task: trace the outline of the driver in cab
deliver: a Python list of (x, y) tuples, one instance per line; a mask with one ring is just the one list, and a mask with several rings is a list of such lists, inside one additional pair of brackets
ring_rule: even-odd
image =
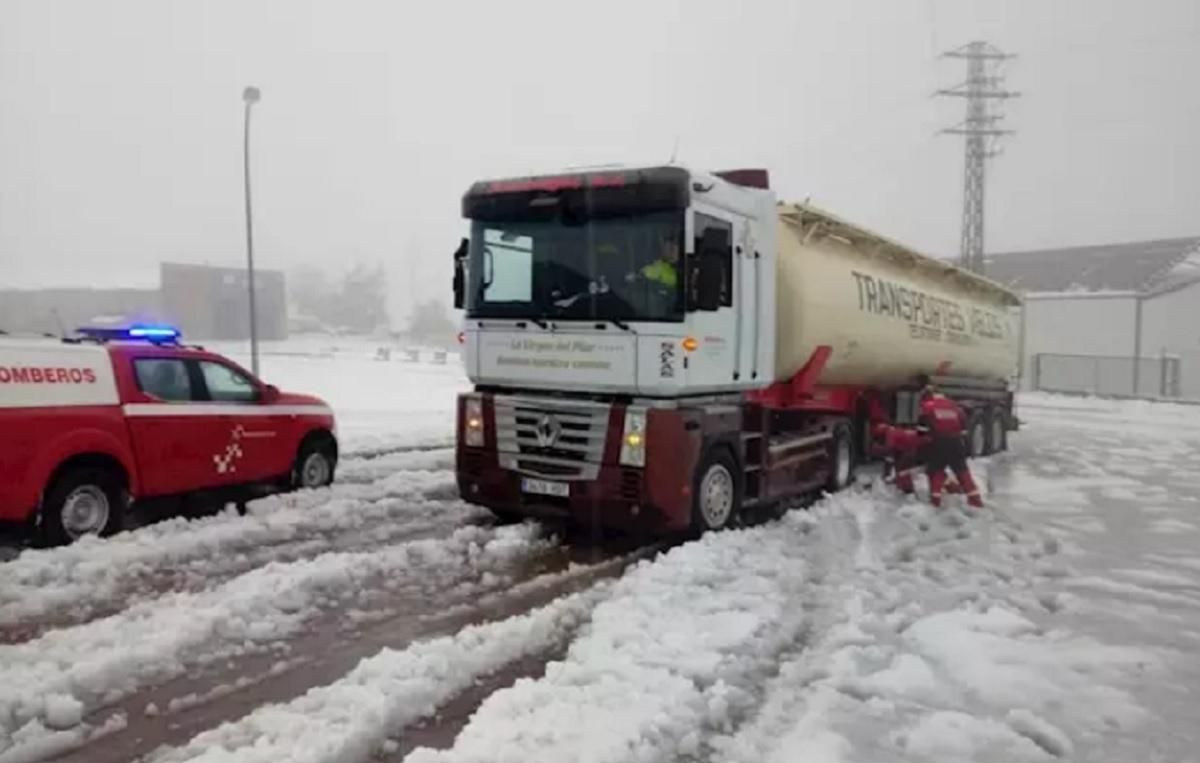
[(659, 245), (659, 258), (641, 268), (639, 272), (629, 274), (626, 280), (632, 282), (639, 277), (667, 290), (673, 291), (679, 284), (679, 275), (680, 245), (674, 237), (668, 234), (661, 239)]

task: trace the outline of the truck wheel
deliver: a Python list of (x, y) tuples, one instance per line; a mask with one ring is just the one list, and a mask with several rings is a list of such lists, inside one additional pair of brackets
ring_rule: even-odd
[(740, 518), (741, 503), (740, 484), (737, 466), (732, 456), (723, 447), (710, 450), (697, 472), (692, 513), (692, 528), (695, 535), (736, 525)]
[(124, 491), (119, 479), (109, 471), (98, 467), (81, 467), (70, 469), (59, 476), (46, 492), (41, 508), (38, 541), (45, 546), (66, 545), (88, 535), (106, 536), (116, 532), (121, 528), (124, 517)]
[(967, 444), (969, 456), (978, 457), (985, 455), (987, 451), (987, 439), (988, 433), (984, 417), (978, 413), (974, 413), (969, 417), (967, 429)]
[(855, 469), (853, 439), (850, 427), (845, 423), (839, 423), (832, 429), (832, 439), (829, 445), (829, 474), (825, 488), (830, 492), (836, 492), (845, 488), (853, 481)]
[(1003, 411), (994, 410), (989, 418), (991, 423), (990, 430), (989, 452), (994, 453), (1003, 452), (1007, 450), (1007, 433), (1006, 418)]
[(519, 524), (525, 520), (524, 516), (518, 513), (489, 507), (488, 510), (494, 516), (496, 526), (503, 526)]
[(297, 456), (293, 469), (293, 487), (297, 489), (322, 487), (328, 485), (333, 481), (336, 462), (334, 451), (329, 442), (319, 437), (310, 437), (304, 441)]

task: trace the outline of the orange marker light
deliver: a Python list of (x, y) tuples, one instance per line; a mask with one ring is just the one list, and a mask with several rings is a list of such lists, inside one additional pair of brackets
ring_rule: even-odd
[(693, 337), (686, 337), (681, 343), (684, 350), (688, 352), (693, 352), (698, 348), (699, 342)]
[(457, 339), (459, 344), (465, 344), (465, 332), (460, 331), (457, 335)]

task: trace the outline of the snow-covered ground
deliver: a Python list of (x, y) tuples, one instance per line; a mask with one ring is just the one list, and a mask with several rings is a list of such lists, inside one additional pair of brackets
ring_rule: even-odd
[(283, 387), (323, 395), (337, 408), (346, 456), (334, 487), (254, 502), (249, 515), (170, 520), (69, 548), (26, 552), (0, 565), (0, 763), (43, 760), (260, 761), (817, 761), (1180, 761), (1200, 759), (1200, 466), (1200, 407), (1032, 395), (1020, 400), (1024, 430), (1011, 438), (1012, 452), (975, 466), (987, 487), (988, 510), (976, 515), (955, 504), (938, 511), (877, 486), (846, 492), (772, 523), (633, 556), (572, 550), (532, 525), (500, 528), (454, 497), (451, 450), (454, 395), (466, 385), (457, 366), (375, 361), (370, 347), (296, 346), (263, 355), (264, 376)]

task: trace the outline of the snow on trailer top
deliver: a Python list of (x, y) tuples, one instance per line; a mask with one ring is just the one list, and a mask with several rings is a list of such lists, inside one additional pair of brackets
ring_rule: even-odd
[(924, 271), (943, 280), (947, 280), (976, 293), (997, 301), (1004, 306), (1019, 306), (1022, 300), (1016, 293), (987, 278), (958, 267), (951, 263), (922, 254), (896, 241), (838, 217), (831, 213), (807, 203), (791, 204), (780, 202), (779, 213), (781, 219), (800, 228), (819, 226), (823, 232), (843, 239), (877, 257), (885, 258), (914, 269)]

